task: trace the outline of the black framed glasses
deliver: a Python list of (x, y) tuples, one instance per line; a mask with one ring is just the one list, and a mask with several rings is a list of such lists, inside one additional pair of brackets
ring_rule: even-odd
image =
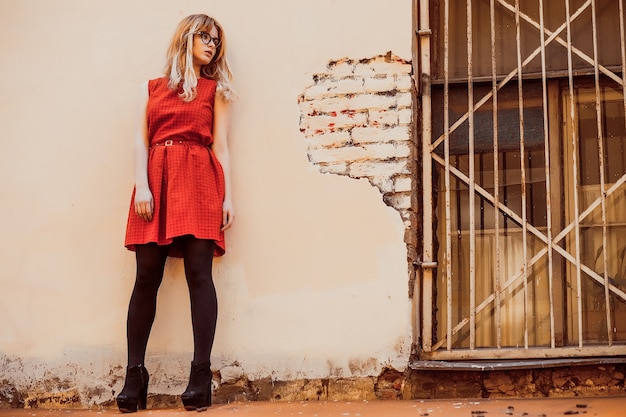
[(209, 33), (201, 31), (199, 32), (194, 33), (198, 35), (199, 35), (201, 40), (205, 45), (209, 45), (212, 41), (216, 48), (220, 46), (220, 39), (216, 37), (212, 37)]

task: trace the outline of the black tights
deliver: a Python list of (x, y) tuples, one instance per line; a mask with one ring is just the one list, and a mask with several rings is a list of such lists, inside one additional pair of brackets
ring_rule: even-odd
[[(192, 323), (194, 339), (194, 352), (193, 363), (209, 362), (215, 333), (217, 314), (217, 298), (212, 276), (212, 264), (214, 248), (214, 242), (210, 240), (197, 239), (190, 236), (185, 236), (177, 239), (177, 243), (182, 248), (186, 278), (190, 295)], [(127, 323), (128, 367), (143, 364), (150, 331), (155, 318), (157, 294), (163, 277), (163, 273), (169, 247), (152, 244), (136, 245), (137, 275), (129, 306)]]

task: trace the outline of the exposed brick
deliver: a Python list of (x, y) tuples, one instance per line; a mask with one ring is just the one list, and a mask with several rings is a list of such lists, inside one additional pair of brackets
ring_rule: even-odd
[(365, 93), (364, 85), (364, 79), (360, 78), (348, 78), (342, 79), (338, 81), (335, 90), (334, 88), (335, 93), (340, 94), (358, 94)]
[(408, 141), (410, 138), (409, 128), (405, 127), (387, 128), (363, 127), (361, 127), (352, 129), (352, 139), (355, 144), (378, 142), (401, 141)]
[(397, 106), (397, 99), (395, 96), (391, 96), (372, 94), (361, 94), (355, 96), (350, 99), (348, 105), (348, 109), (354, 110), (371, 109), (386, 109), (393, 108)]
[(369, 177), (370, 183), (379, 189), (383, 194), (390, 193), (394, 192), (394, 184), (392, 179), (385, 175), (386, 176)]
[(326, 79), (319, 83), (307, 88), (304, 94), (304, 99), (309, 100), (322, 97), (329, 97), (348, 94), (355, 94), (364, 93), (365, 91), (363, 87), (363, 80), (359, 78), (345, 78), (341, 79)]
[(320, 99), (314, 99), (302, 102), (300, 105), (301, 112), (308, 115), (312, 115), (314, 113), (322, 113), (341, 112), (350, 109), (350, 99), (345, 96), (340, 96), (338, 97), (331, 97)]
[(413, 87), (413, 80), (411, 76), (412, 75), (406, 74), (404, 75), (396, 75), (396, 88), (401, 91), (411, 91)]
[(394, 190), (397, 192), (408, 192), (412, 191), (412, 182), (411, 178), (407, 176), (408, 177), (396, 177), (394, 180)]
[(347, 175), (348, 167), (347, 163), (339, 162), (339, 163), (336, 162), (332, 163), (328, 163), (318, 164), (318, 167), (321, 173), (325, 173), (341, 175)]
[(396, 89), (396, 80), (392, 77), (386, 77), (368, 78), (364, 79), (364, 88), (367, 93), (377, 93), (381, 92), (392, 91)]
[(315, 135), (311, 135), (308, 141), (310, 148), (316, 148), (321, 147), (328, 148), (345, 146), (351, 142), (351, 135), (349, 131), (340, 131), (336, 132), (330, 132), (322, 134)]
[(412, 65), (401, 62), (395, 62), (374, 61), (364, 64), (361, 63), (356, 65), (354, 69), (354, 74), (366, 77), (371, 77), (377, 74), (403, 74), (401, 73), (410, 74), (412, 71)]
[(368, 162), (358, 162), (354, 163), (349, 166), (349, 175), (358, 178), (365, 177), (390, 176), (398, 174), (408, 173), (408, 164), (406, 161), (378, 162), (366, 161)]
[(404, 195), (396, 193), (386, 197), (386, 201), (393, 207), (400, 209), (411, 209), (411, 195)]
[(367, 178), (371, 184), (379, 189), (385, 202), (398, 210), (408, 229), (416, 217), (411, 215), (412, 183), (409, 174), (413, 144), (411, 134), (413, 120), (411, 64), (389, 53), (371, 59), (353, 60), (346, 58), (328, 63), (327, 72), (316, 74), (313, 78), (314, 84), (307, 88), (299, 98), (301, 116), (300, 129), (307, 139), (307, 150), (310, 161), (323, 173), (346, 175), (355, 178)]
[(370, 124), (377, 126), (379, 125), (384, 126), (396, 126), (398, 123), (398, 112), (394, 111), (390, 111), (386, 109), (373, 109), (369, 111), (369, 116), (368, 120)]
[(367, 151), (365, 148), (356, 146), (347, 147), (309, 150), (309, 158), (312, 163), (330, 163), (338, 161), (345, 161), (350, 162), (355, 161), (359, 161), (367, 159)]
[(316, 134), (317, 133), (324, 133), (328, 131), (332, 131), (338, 129), (348, 129), (357, 126), (362, 126), (366, 124), (367, 116), (363, 114), (357, 114), (353, 116), (348, 114), (337, 114), (336, 116), (328, 115), (322, 115), (314, 117), (306, 116), (301, 122), (301, 128), (305, 129), (307, 135), (310, 133)]
[(412, 109), (408, 108), (404, 108), (399, 110), (398, 111), (398, 121), (400, 125), (409, 125), (413, 123), (413, 114)]
[(351, 60), (344, 59), (344, 60), (337, 61), (330, 63), (327, 67), (329, 71), (329, 75), (334, 77), (341, 78), (353, 75), (354, 71), (355, 63)]
[(397, 104), (398, 108), (410, 108), (412, 105), (412, 97), (411, 93), (406, 92), (408, 93), (401, 93), (397, 95)]

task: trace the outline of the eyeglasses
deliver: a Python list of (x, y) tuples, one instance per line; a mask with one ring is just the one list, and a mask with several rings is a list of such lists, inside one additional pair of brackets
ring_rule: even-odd
[(212, 41), (216, 48), (220, 46), (220, 39), (216, 37), (212, 37), (209, 33), (201, 31), (199, 32), (194, 33), (198, 35), (199, 35), (201, 40), (205, 45), (209, 45)]

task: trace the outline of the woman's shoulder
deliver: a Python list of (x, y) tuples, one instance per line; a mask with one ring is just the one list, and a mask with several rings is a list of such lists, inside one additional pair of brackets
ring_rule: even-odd
[(168, 78), (163, 76), (161, 77), (153, 78), (146, 81), (149, 87), (150, 86), (163, 85), (167, 85), (168, 83)]

